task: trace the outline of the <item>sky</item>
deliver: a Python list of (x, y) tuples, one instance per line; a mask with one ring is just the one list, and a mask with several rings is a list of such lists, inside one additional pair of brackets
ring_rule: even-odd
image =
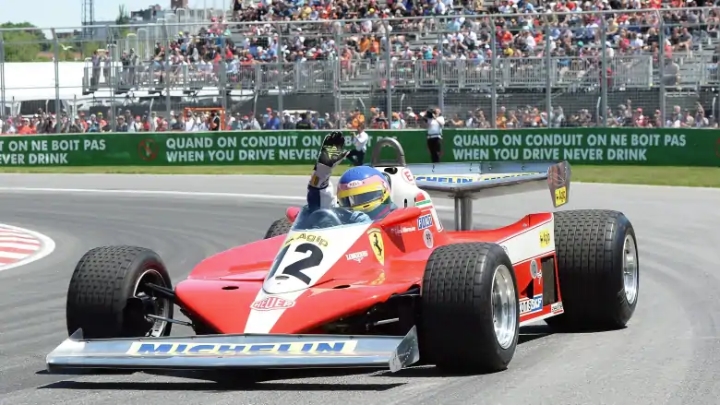
[[(0, 0), (0, 9), (3, 13), (0, 17), (1, 23), (10, 22), (16, 23), (28, 22), (40, 28), (61, 27), (80, 27), (82, 20), (82, 0), (38, 0), (38, 9), (26, 7), (18, 7), (18, 0)], [(95, 0), (95, 21), (116, 20), (120, 5), (124, 5), (127, 12), (142, 10), (158, 4), (166, 9), (170, 9), (170, 0)], [(231, 0), (189, 0), (189, 8), (202, 8), (229, 9)]]

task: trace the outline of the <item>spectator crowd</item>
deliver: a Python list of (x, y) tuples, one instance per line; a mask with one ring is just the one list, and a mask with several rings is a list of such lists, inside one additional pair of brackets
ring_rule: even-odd
[[(659, 0), (561, 0), (546, 2), (535, 0), (496, 0), (490, 8), (486, 6), (489, 0), (466, 0), (461, 5), (452, 0), (263, 0), (244, 8), (242, 0), (235, 0), (231, 21), (216, 17), (196, 34), (181, 32), (166, 46), (158, 42), (150, 63), (142, 63), (133, 49), (122, 56), (123, 76), (132, 84), (138, 81), (190, 80), (212, 85), (218, 84), (224, 75), (227, 84), (241, 86), (257, 79), (254, 65), (262, 64), (268, 82), (281, 71), (294, 69), (296, 64), (312, 61), (339, 60), (345, 77), (356, 75), (359, 69), (389, 53), (395, 67), (424, 66), (441, 61), (467, 60), (478, 71), (486, 71), (496, 54), (517, 64), (516, 75), (531, 73), (537, 66), (523, 62), (529, 58), (546, 56), (548, 49), (562, 72), (592, 72), (600, 69), (600, 50), (605, 42), (609, 60), (625, 56), (645, 54), (658, 58), (660, 46), (669, 59), (676, 52), (687, 52), (707, 38), (717, 38), (720, 31), (720, 15), (715, 9), (691, 10), (683, 7), (710, 6), (704, 1), (673, 0), (665, 5)], [(433, 41), (414, 41), (419, 37), (433, 32)], [(659, 31), (662, 21), (664, 39), (661, 45)], [(96, 71), (100, 71), (100, 61), (94, 63)], [(600, 13), (579, 14), (579, 12), (604, 11)], [(376, 71), (383, 76), (385, 68)], [(264, 65), (268, 63), (280, 63), (284, 65)]]
[[(362, 126), (369, 129), (403, 129), (424, 128), (423, 112), (417, 113), (410, 106), (403, 112), (393, 112), (389, 120), (383, 111), (371, 107), (367, 116), (359, 109), (350, 112), (334, 113), (300, 112), (281, 112), (268, 108), (263, 114), (243, 113), (229, 114), (226, 118), (220, 111), (181, 113), (171, 112), (169, 119), (158, 113), (152, 113), (147, 117), (134, 116), (128, 111), (118, 113), (115, 124), (115, 132), (165, 132), (242, 131), (313, 129), (317, 130), (346, 129), (356, 129)], [(562, 107), (555, 108), (549, 115), (537, 108), (525, 107), (517, 109), (509, 109), (500, 105), (494, 123), (480, 110), (468, 112), (463, 118), (458, 113), (445, 118), (445, 128), (509, 129), (555, 127), (593, 127), (597, 125), (592, 115), (586, 109), (566, 116)], [(74, 133), (113, 132), (112, 121), (101, 113), (71, 116), (64, 112), (57, 115), (40, 112), (30, 117), (17, 117), (0, 120), (1, 134), (12, 135), (52, 134), (58, 133), (58, 119), (60, 133)], [(663, 124), (659, 110), (647, 113), (641, 108), (632, 106), (632, 101), (628, 100), (624, 104), (608, 109), (606, 127), (681, 128), (718, 128), (718, 124), (698, 102), (694, 109), (683, 109), (675, 104)], [(437, 114), (442, 115), (440, 110), (436, 109)]]

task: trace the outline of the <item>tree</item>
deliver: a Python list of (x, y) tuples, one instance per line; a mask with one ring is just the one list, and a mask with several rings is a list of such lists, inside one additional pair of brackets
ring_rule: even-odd
[(82, 42), (81, 45), (81, 56), (83, 59), (92, 57), (93, 53), (97, 50), (106, 48), (107, 44), (100, 42)]
[(3, 40), (4, 62), (27, 62), (38, 61), (38, 53), (47, 51), (51, 49), (50, 42), (42, 31), (28, 22), (18, 23), (14, 23), (8, 22), (0, 25), (0, 29), (20, 29), (22, 30), (2, 31)]
[[(116, 25), (121, 26), (128, 26), (130, 23), (130, 16), (126, 9), (124, 5), (119, 5), (118, 15), (115, 21)], [(118, 30), (119, 38), (125, 38), (130, 31), (128, 27), (123, 27)]]
[(128, 14), (126, 9), (124, 5), (120, 5), (118, 15), (115, 21), (117, 26), (118, 25), (128, 25), (130, 22), (130, 15)]

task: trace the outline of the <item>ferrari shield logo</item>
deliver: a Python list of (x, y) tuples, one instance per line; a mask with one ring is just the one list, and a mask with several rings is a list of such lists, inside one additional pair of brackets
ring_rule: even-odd
[(379, 262), (384, 265), (384, 255), (385, 257), (384, 245), (381, 231), (378, 229), (371, 229), (367, 233), (369, 237), (371, 247), (378, 261)]

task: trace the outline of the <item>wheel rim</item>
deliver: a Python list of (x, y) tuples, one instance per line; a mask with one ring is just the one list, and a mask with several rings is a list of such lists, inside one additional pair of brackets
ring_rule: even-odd
[(638, 292), (639, 270), (637, 256), (637, 250), (635, 241), (632, 235), (627, 235), (625, 238), (623, 250), (623, 266), (624, 286), (626, 298), (628, 303), (632, 304), (636, 301)]
[(137, 281), (133, 292), (133, 296), (144, 301), (148, 300), (152, 301), (152, 311), (146, 312), (146, 320), (153, 323), (152, 327), (146, 334), (146, 336), (153, 337), (161, 337), (167, 326), (167, 321), (154, 319), (147, 316), (148, 314), (165, 318), (169, 318), (169, 313), (171, 304), (169, 300), (165, 298), (159, 298), (153, 295), (151, 290), (145, 288), (145, 284), (152, 283), (161, 286), (166, 287), (165, 281), (161, 274), (156, 269), (148, 269), (141, 274)]
[(516, 333), (517, 323), (517, 303), (514, 284), (510, 270), (505, 265), (500, 265), (495, 269), (492, 286), (492, 306), (494, 329), (497, 342), (504, 349), (508, 349), (514, 341)]

